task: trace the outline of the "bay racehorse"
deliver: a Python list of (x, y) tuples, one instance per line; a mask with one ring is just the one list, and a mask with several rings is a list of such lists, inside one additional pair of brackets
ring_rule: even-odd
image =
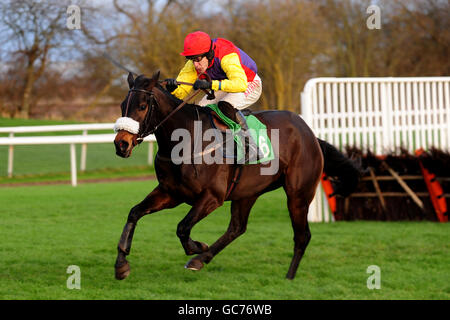
[[(299, 115), (288, 111), (265, 111), (252, 113), (267, 126), (269, 138), (273, 129), (278, 129), (279, 148), (274, 148), (275, 159), (266, 164), (250, 164), (241, 166), (239, 183), (236, 183), (236, 165), (227, 163), (199, 164), (186, 163), (176, 164), (171, 160), (171, 151), (177, 142), (171, 140), (171, 135), (174, 130), (184, 128), (193, 134), (194, 127), (193, 123), (198, 120), (202, 121), (203, 130), (213, 128), (206, 109), (189, 103), (172, 113), (183, 102), (170, 94), (158, 81), (159, 71), (150, 78), (141, 75), (134, 79), (131, 73), (128, 77), (129, 91), (121, 106), (122, 114), (121, 120), (126, 119), (126, 125), (119, 126), (114, 141), (117, 155), (129, 158), (134, 147), (140, 143), (145, 136), (154, 133), (158, 144), (158, 150), (155, 160), (156, 174), (159, 184), (144, 200), (131, 209), (118, 244), (118, 254), (115, 266), (115, 275), (117, 279), (124, 279), (130, 274), (130, 266), (125, 257), (129, 254), (136, 225), (139, 219), (146, 215), (184, 203), (193, 206), (178, 225), (176, 232), (187, 255), (196, 255), (184, 267), (194, 270), (199, 270), (232, 241), (245, 232), (250, 211), (259, 196), (282, 186), (287, 196), (287, 203), (294, 235), (294, 252), (287, 276), (288, 280), (294, 278), (299, 264), (311, 237), (307, 217), (309, 204), (313, 199), (323, 171), (330, 177), (335, 177), (335, 193), (345, 196), (352, 192), (358, 183), (359, 171), (357, 165), (331, 145), (317, 138)], [(231, 200), (231, 218), (227, 231), (211, 246), (190, 238), (191, 230), (198, 222), (224, 203)], [(278, 170), (271, 175), (261, 175), (261, 168), (270, 166), (273, 161), (278, 161)], [(223, 108), (227, 103), (221, 102)]]

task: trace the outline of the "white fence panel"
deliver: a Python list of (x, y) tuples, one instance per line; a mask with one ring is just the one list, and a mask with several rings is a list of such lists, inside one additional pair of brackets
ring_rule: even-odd
[[(81, 170), (84, 171), (86, 166), (87, 144), (96, 143), (113, 143), (116, 134), (88, 134), (88, 130), (113, 130), (114, 123), (100, 123), (98, 124), (84, 124), (64, 125), (32, 126), (0, 127), (0, 133), (9, 133), (9, 137), (0, 137), (0, 145), (4, 145), (9, 146), (8, 157), (8, 176), (12, 178), (13, 172), (14, 145), (34, 145), (57, 144), (70, 144), (70, 154), (72, 185), (77, 186), (77, 175), (76, 163), (75, 144), (82, 144), (80, 164)], [(82, 135), (43, 136), (18, 137), (13, 134), (20, 133), (45, 132), (69, 132), (72, 131), (82, 131)], [(143, 140), (149, 142), (148, 164), (152, 164), (153, 158), (153, 144), (156, 140), (155, 135), (150, 135)]]
[[(450, 152), (450, 77), (416, 77), (414, 78), (314, 78), (307, 82), (301, 95), (302, 117), (312, 129), (317, 137), (327, 141), (341, 150), (347, 146), (353, 146), (365, 151), (369, 150), (378, 155), (397, 151), (401, 147), (413, 153), (420, 148), (427, 149), (434, 147)], [(317, 194), (310, 208), (310, 213), (308, 217), (309, 221), (333, 221), (322, 188), (318, 188)]]

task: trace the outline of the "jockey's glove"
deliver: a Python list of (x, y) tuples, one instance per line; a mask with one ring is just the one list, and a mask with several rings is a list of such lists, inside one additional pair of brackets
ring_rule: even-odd
[(212, 85), (212, 82), (205, 80), (196, 80), (193, 86), (194, 90), (203, 89), (211, 89)]
[(178, 88), (178, 85), (176, 79), (175, 79), (170, 78), (165, 80), (166, 84), (166, 89), (170, 92), (172, 92)]

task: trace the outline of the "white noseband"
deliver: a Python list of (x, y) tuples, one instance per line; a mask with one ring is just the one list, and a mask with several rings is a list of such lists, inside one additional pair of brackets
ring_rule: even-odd
[(127, 117), (122, 117), (117, 119), (115, 124), (114, 127), (114, 132), (116, 133), (120, 130), (124, 130), (129, 132), (133, 134), (138, 134), (139, 132), (139, 126), (140, 128), (139, 122), (136, 121), (131, 118)]

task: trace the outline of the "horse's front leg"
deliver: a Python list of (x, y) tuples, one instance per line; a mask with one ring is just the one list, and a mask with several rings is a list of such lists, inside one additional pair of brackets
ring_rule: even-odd
[(205, 217), (214, 210), (222, 204), (217, 198), (209, 192), (205, 192), (199, 200), (197, 200), (183, 220), (178, 224), (177, 230), (177, 234), (184, 249), (186, 254), (190, 255), (207, 251), (210, 248), (206, 244), (201, 242), (192, 240), (190, 237), (191, 230), (195, 224)]
[(209, 263), (213, 258), (216, 255), (235, 239), (241, 235), (246, 231), (247, 224), (250, 211), (258, 196), (255, 196), (250, 198), (232, 201), (231, 206), (231, 219), (227, 231), (214, 244), (209, 247), (209, 250), (204, 252), (193, 258), (187, 263), (186, 268), (193, 270), (200, 270), (203, 266), (204, 263)]
[(123, 230), (118, 246), (118, 254), (115, 265), (115, 277), (119, 280), (125, 279), (130, 274), (130, 269), (128, 261), (126, 260), (126, 256), (129, 255), (133, 236), (136, 225), (139, 219), (143, 217), (144, 215), (159, 211), (168, 208), (172, 208), (178, 205), (181, 202), (177, 200), (170, 195), (166, 193), (158, 186), (139, 204), (132, 208), (128, 216), (127, 222)]

